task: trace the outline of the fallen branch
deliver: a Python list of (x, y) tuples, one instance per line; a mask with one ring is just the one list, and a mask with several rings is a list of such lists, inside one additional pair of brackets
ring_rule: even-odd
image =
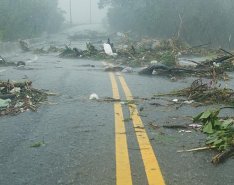
[(221, 48), (220, 49), (220, 50), (232, 56), (234, 56), (233, 54)]
[(201, 151), (211, 149), (217, 148), (214, 146), (207, 146), (205, 147), (201, 147), (192, 149), (184, 150), (178, 150), (177, 153), (188, 152)]
[(183, 129), (188, 128), (188, 126), (182, 125), (163, 125), (164, 128), (173, 129)]

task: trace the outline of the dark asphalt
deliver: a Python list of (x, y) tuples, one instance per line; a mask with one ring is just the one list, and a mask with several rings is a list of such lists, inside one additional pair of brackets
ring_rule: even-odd
[[(114, 114), (113, 103), (90, 101), (89, 94), (96, 93), (101, 97), (112, 97), (111, 84), (108, 73), (103, 71), (103, 66), (100, 61), (61, 59), (54, 55), (37, 56), (35, 61), (29, 62), (24, 69), (18, 69), (14, 67), (5, 67), (0, 69), (5, 71), (0, 73), (0, 79), (22, 80), (27, 78), (33, 81), (33, 86), (40, 89), (47, 89), (60, 95), (58, 96), (50, 97), (49, 102), (57, 104), (43, 104), (37, 112), (26, 112), (16, 116), (6, 116), (0, 118), (0, 185), (102, 185), (115, 185), (115, 165)], [(144, 124), (159, 162), (167, 185), (232, 185), (234, 181), (233, 172), (234, 160), (230, 159), (225, 163), (218, 166), (213, 166), (210, 161), (215, 152), (210, 151), (186, 153), (177, 153), (176, 150), (195, 148), (203, 145), (204, 137), (200, 132), (192, 131), (192, 133), (180, 133), (176, 130), (162, 129), (154, 129), (148, 124), (152, 122), (156, 125), (161, 125), (169, 123), (190, 123), (192, 117), (206, 108), (195, 109), (188, 105), (183, 106), (177, 110), (174, 105), (167, 105), (171, 101), (157, 100), (137, 100), (138, 107), (143, 107), (141, 113)], [(135, 73), (123, 75), (134, 96), (145, 98), (161, 92), (168, 92), (173, 89), (188, 86), (193, 79), (188, 79), (172, 82), (166, 78), (140, 76)], [(126, 128), (131, 166), (134, 185), (146, 185), (147, 182), (132, 123), (128, 122)], [(16, 56), (35, 60), (34, 54), (19, 54)], [(38, 148), (32, 148), (31, 145), (44, 140), (45, 145)], [(126, 104), (123, 108), (125, 118), (130, 117)], [(164, 106), (153, 106), (148, 103), (154, 101)], [(83, 64), (94, 64), (96, 67), (82, 67)], [(122, 89), (119, 84), (120, 96), (125, 99)], [(225, 114), (233, 114), (232, 111)]]

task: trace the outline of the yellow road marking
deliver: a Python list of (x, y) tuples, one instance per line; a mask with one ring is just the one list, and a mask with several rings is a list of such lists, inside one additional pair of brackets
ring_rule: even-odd
[[(116, 185), (132, 185), (132, 179), (130, 166), (128, 150), (127, 143), (126, 132), (124, 123), (124, 119), (122, 109), (120, 102), (116, 102), (114, 103), (115, 121), (115, 137), (116, 157)], [(120, 99), (120, 97), (116, 80), (113, 73), (110, 73), (110, 77), (112, 85), (113, 94), (113, 98), (118, 99)]]
[[(135, 104), (131, 104), (129, 107), (130, 112), (133, 123), (135, 130), (142, 158), (144, 164), (145, 170), (147, 176), (148, 182), (149, 185), (165, 185), (165, 183), (159, 166), (158, 162), (151, 145), (147, 134), (144, 128), (144, 125), (139, 115), (137, 110), (137, 106)], [(119, 79), (124, 91), (125, 95), (126, 95), (126, 99), (130, 101), (133, 100), (132, 94), (130, 90), (127, 85), (123, 76), (120, 76)]]

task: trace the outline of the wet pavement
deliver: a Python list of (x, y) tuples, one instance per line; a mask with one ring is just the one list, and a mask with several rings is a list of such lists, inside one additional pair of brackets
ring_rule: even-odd
[[(0, 67), (0, 80), (22, 80), (29, 79), (33, 81), (33, 86), (39, 89), (47, 89), (60, 95), (49, 98), (49, 102), (42, 105), (37, 112), (27, 112), (14, 116), (0, 117), (0, 185), (54, 185), (58, 184), (67, 185), (109, 185), (116, 184), (115, 143), (115, 116), (113, 102), (100, 102), (89, 100), (89, 95), (96, 92), (101, 98), (112, 97), (112, 88), (109, 73), (105, 72), (102, 61), (94, 61), (79, 59), (60, 59), (57, 54), (39, 55), (28, 53), (22, 53), (16, 49), (9, 56), (16, 60), (24, 60), (28, 61), (25, 68), (10, 67)], [(141, 110), (140, 115), (157, 158), (166, 184), (171, 185), (232, 185), (234, 181), (233, 172), (234, 160), (230, 159), (225, 163), (218, 166), (212, 165), (210, 161), (215, 152), (211, 151), (177, 153), (177, 150), (195, 148), (203, 145), (205, 137), (198, 131), (192, 130), (192, 133), (179, 133), (179, 130), (152, 127), (150, 123), (160, 126), (173, 123), (177, 124), (192, 123), (190, 118), (208, 107), (193, 108), (189, 105), (182, 106), (178, 109), (169, 103), (172, 99), (162, 100), (138, 100), (136, 104)], [(149, 98), (158, 93), (166, 92), (188, 86), (195, 79), (191, 78), (181, 79), (174, 83), (168, 78), (141, 76), (135, 73), (131, 74), (124, 74), (125, 79), (134, 96), (142, 98)], [(131, 120), (125, 123), (133, 184), (138, 185), (148, 184), (133, 125)], [(119, 74), (115, 74), (119, 88), (121, 99), (126, 99), (118, 78)], [(124, 118), (129, 118), (130, 113), (127, 105), (123, 105)], [(43, 146), (36, 148), (29, 147), (38, 142), (45, 142)], [(233, 115), (232, 109), (224, 115)], [(153, 102), (160, 103), (159, 106), (149, 104)], [(228, 83), (229, 87), (233, 89), (232, 83)], [(64, 43), (65, 37), (59, 41)], [(90, 64), (96, 67), (84, 66)]]

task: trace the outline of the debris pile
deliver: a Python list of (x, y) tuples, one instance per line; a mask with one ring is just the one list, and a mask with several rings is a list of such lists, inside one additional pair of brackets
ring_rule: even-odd
[(0, 81), (0, 116), (9, 115), (14, 115), (25, 111), (31, 109), (29, 110), (36, 111), (38, 107), (38, 106), (41, 102), (46, 101), (49, 94), (45, 91), (39, 90), (32, 87), (32, 82), (30, 81), (20, 82)]
[[(172, 41), (172, 39), (161, 41), (149, 39), (142, 39), (138, 41), (133, 41), (125, 37), (124, 40), (116, 40), (114, 37), (115, 43), (115, 47), (108, 37), (106, 44), (105, 42), (100, 50), (96, 48), (90, 42), (86, 44), (86, 50), (81, 51), (77, 48), (71, 48), (67, 46), (63, 52), (61, 52), (60, 57), (72, 58), (77, 57), (87, 58), (100, 59), (109, 59), (113, 61), (123, 63), (130, 66), (141, 66), (149, 63), (155, 60), (159, 60), (168, 65), (176, 65), (176, 58), (179, 50), (184, 50), (188, 46), (181, 41)], [(76, 50), (79, 50), (79, 53), (76, 52)]]
[(169, 52), (166, 52), (161, 56), (160, 61), (162, 62), (158, 63), (154, 64), (154, 63), (143, 69), (138, 73), (143, 74), (150, 75), (154, 74), (168, 76), (172, 77), (173, 76), (191, 76), (202, 77), (213, 78), (224, 79), (224, 80), (228, 79), (226, 72), (234, 70), (233, 60), (233, 56), (226, 56), (226, 55), (210, 60), (199, 62), (187, 59), (186, 61), (194, 65), (191, 65), (185, 66), (178, 64), (176, 56)]
[(105, 58), (106, 55), (105, 55), (104, 51), (99, 51), (90, 43), (86, 43), (86, 48), (88, 49), (84, 50), (81, 50), (77, 48), (72, 48), (66, 45), (64, 50), (59, 54), (59, 57), (64, 58), (89, 58), (91, 57), (97, 59), (101, 58), (99, 59)]
[(226, 104), (233, 105), (234, 103), (234, 92), (232, 89), (217, 87), (212, 85), (213, 81), (210, 81), (210, 83), (203, 83), (202, 79), (197, 79), (192, 83), (190, 87), (179, 90), (174, 91), (170, 93), (164, 94), (159, 94), (154, 96), (181, 96), (186, 97), (189, 101), (194, 100), (192, 101), (198, 102), (204, 104), (215, 104), (213, 103), (222, 104)]

